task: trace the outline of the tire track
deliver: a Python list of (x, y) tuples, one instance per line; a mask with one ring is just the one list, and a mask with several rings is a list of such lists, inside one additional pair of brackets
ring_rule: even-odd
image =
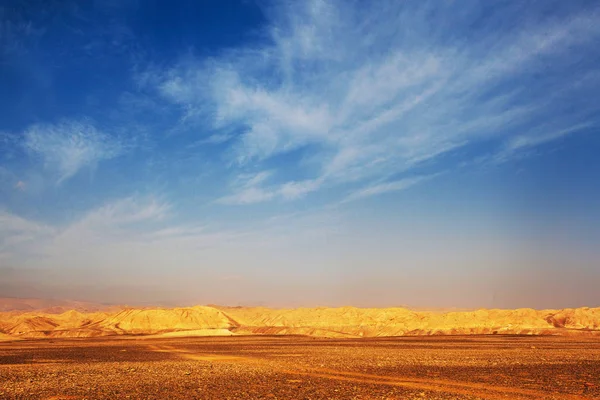
[[(383, 375), (370, 374), (322, 368), (290, 369), (283, 368), (272, 368), (277, 372), (308, 377), (329, 379), (348, 382), (402, 387), (415, 390), (424, 390), (456, 395), (475, 396), (485, 399), (493, 400), (520, 399), (545, 399), (549, 398), (564, 400), (586, 400), (591, 399), (583, 396), (563, 393), (552, 393), (531, 389), (516, 388), (487, 384), (439, 379), (431, 379), (412, 377), (403, 378)], [(181, 358), (198, 361), (245, 363), (273, 367), (271, 364), (262, 359), (244, 356), (240, 356), (212, 354), (201, 354), (169, 346), (160, 346), (152, 345), (148, 347), (153, 351), (176, 354)]]

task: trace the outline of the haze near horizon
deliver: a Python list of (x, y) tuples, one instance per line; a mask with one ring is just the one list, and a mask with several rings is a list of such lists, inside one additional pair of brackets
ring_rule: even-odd
[(82, 2), (7, 1), (0, 10), (0, 297), (53, 298), (130, 305), (224, 304), (280, 307), (323, 306), (466, 308), (561, 308), (600, 305), (600, 184), (600, 73), (600, 7), (592, 1), (499, 2), (299, 1), (143, 1)]

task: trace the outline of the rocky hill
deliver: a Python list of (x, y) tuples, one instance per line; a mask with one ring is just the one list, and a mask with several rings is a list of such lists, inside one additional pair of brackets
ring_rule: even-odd
[(586, 308), (551, 310), (518, 309), (514, 310), (483, 309), (475, 311), (440, 312), (413, 311), (403, 308), (372, 309), (351, 307), (331, 308), (271, 309), (260, 307), (252, 308), (240, 307), (197, 306), (184, 308), (162, 308), (124, 309), (113, 311), (84, 312), (72, 310), (58, 314), (40, 311), (14, 311), (0, 313), (0, 340), (28, 338), (86, 337), (128, 335), (176, 336), (241, 335), (271, 334), (278, 335), (295, 334), (328, 337), (367, 337), (413, 335), (514, 334), (559, 335), (600, 334), (600, 308)]

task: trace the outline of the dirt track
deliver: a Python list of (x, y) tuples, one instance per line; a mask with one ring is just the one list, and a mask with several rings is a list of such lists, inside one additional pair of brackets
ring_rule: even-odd
[(475, 337), (439, 337), (333, 340), (289, 337), (272, 337), (191, 338), (183, 339), (31, 341), (0, 344), (0, 398), (185, 398), (222, 398), (379, 399), (584, 399), (600, 398), (600, 340), (587, 338), (479, 336)]

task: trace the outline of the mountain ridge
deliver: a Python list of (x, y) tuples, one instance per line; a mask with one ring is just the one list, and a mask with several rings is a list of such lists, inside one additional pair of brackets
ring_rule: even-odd
[(89, 312), (70, 310), (58, 314), (41, 311), (20, 311), (0, 312), (0, 340), (10, 340), (43, 338), (117, 336), (166, 336), (261, 335), (303, 335), (325, 337), (370, 337), (393, 336), (494, 334), (561, 335), (600, 334), (600, 308), (581, 307), (560, 309), (536, 310), (528, 308), (514, 309), (482, 309), (471, 311), (454, 311), (444, 312), (416, 311), (404, 308), (317, 307), (313, 308), (277, 309), (262, 307), (242, 307), (204, 306), (170, 308), (158, 307), (135, 308), (131, 307)]

